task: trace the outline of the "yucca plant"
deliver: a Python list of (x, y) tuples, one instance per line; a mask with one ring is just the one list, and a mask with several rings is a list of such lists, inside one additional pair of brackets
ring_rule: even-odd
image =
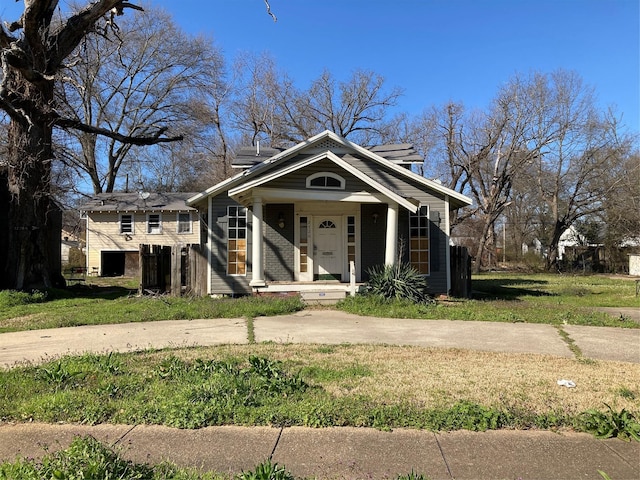
[(427, 291), (428, 285), (425, 277), (409, 264), (405, 263), (399, 263), (395, 265), (383, 265), (371, 267), (368, 271), (369, 279), (366, 289), (367, 293), (379, 296), (387, 300), (406, 300), (415, 303), (429, 303), (433, 301)]

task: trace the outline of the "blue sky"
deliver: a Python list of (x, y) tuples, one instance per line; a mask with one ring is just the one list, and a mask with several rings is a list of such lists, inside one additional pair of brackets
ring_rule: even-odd
[[(468, 108), (485, 108), (501, 85), (517, 73), (526, 74), (532, 71), (550, 72), (559, 68), (576, 71), (586, 83), (594, 87), (602, 106), (614, 105), (631, 132), (640, 132), (640, 9), (638, 0), (286, 0), (270, 0), (271, 9), (278, 18), (277, 24), (267, 15), (263, 0), (147, 0), (151, 4), (160, 6), (173, 15), (177, 23), (187, 32), (209, 34), (230, 60), (239, 52), (269, 52), (284, 71), (303, 89), (326, 68), (341, 80), (346, 80), (354, 69), (372, 70), (383, 76), (388, 87), (400, 87), (405, 91), (398, 109), (414, 115), (433, 105), (440, 105), (450, 100), (463, 102)], [(12, 13), (23, 5), (12, 1), (0, 8), (1, 20), (13, 19)]]
[(241, 51), (270, 52), (279, 66), (295, 80), (299, 87), (305, 87), (327, 67), (338, 79), (347, 79), (352, 71), (359, 68), (372, 70), (382, 75), (389, 87), (398, 86), (405, 90), (399, 109), (415, 115), (433, 105), (439, 105), (451, 100), (463, 102), (468, 108), (485, 108), (500, 86), (516, 73), (526, 74), (532, 71), (550, 72), (559, 68), (576, 71), (586, 83), (594, 87), (602, 106), (614, 105), (631, 131), (640, 132), (640, 9), (638, 0), (288, 0), (270, 0), (271, 8), (279, 20), (275, 24), (267, 14), (262, 0), (152, 0), (174, 15), (175, 20), (187, 31), (209, 33), (229, 58)]

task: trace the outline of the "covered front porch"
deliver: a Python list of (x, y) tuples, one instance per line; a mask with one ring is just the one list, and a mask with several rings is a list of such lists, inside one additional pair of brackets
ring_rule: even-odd
[(397, 263), (398, 254), (398, 240), (399, 220), (398, 205), (390, 202), (384, 203), (371, 195), (370, 202), (336, 201), (304, 201), (293, 203), (274, 203), (265, 201), (264, 197), (253, 197), (249, 212), (252, 229), (252, 238), (249, 255), (251, 259), (250, 280), (249, 285), (254, 293), (268, 293), (282, 291), (313, 292), (344, 292), (355, 294), (361, 284), (367, 280), (367, 270), (374, 265)]

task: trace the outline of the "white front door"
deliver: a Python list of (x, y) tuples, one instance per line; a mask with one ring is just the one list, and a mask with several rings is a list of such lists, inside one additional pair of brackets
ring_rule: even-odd
[(343, 258), (342, 217), (338, 216), (314, 216), (314, 273), (320, 280), (333, 278), (338, 280), (342, 280), (343, 264)]

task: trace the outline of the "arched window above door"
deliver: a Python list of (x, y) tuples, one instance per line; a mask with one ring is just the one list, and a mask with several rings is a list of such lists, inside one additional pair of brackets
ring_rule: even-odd
[(321, 229), (334, 228), (335, 230), (336, 226), (335, 223), (329, 220), (325, 220), (320, 223), (319, 228)]
[(345, 179), (337, 174), (330, 172), (318, 172), (307, 177), (306, 182), (306, 187), (309, 188), (329, 189), (344, 190), (345, 188)]

